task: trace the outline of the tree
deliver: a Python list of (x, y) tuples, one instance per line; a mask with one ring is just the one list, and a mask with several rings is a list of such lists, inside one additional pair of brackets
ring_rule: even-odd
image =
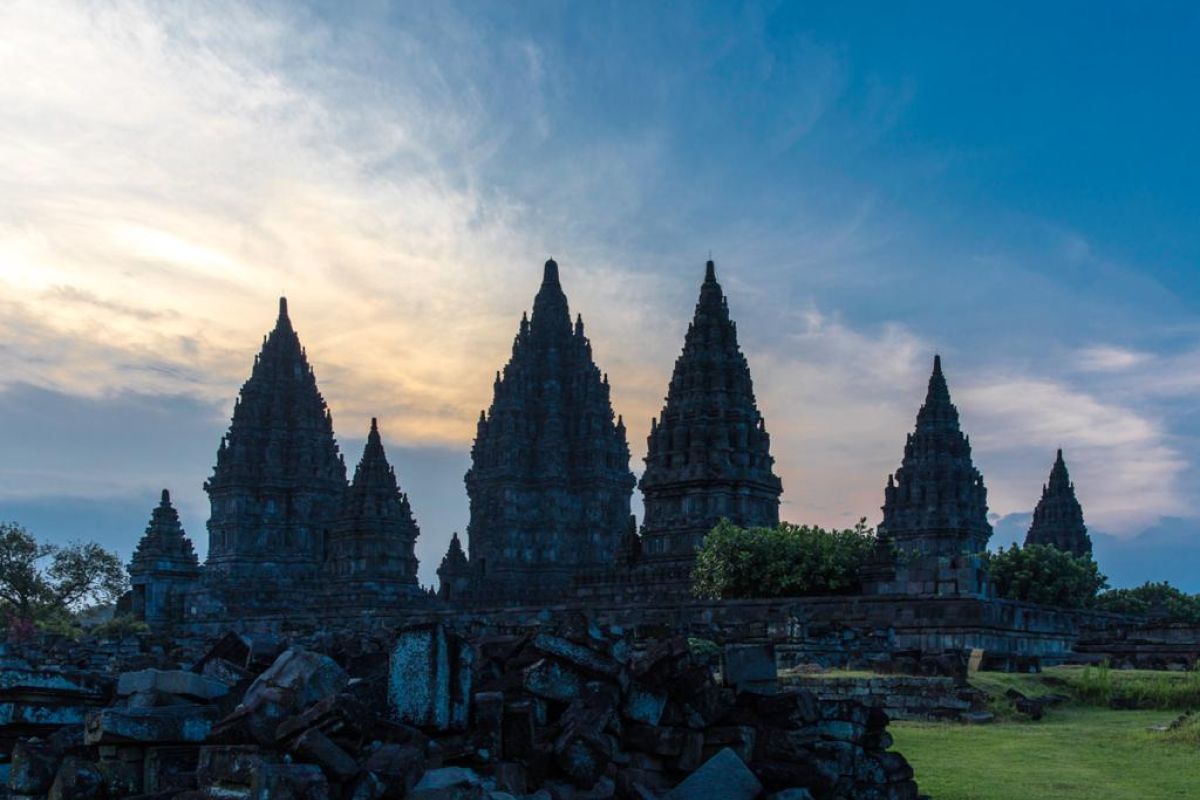
[(1030, 544), (1023, 547), (1013, 544), (1009, 549), (986, 555), (992, 581), (998, 597), (1042, 604), (1076, 608), (1088, 607), (1094, 604), (1098, 592), (1107, 586), (1107, 581), (1090, 555), (1078, 557), (1051, 545)]
[(40, 543), (24, 528), (16, 523), (0, 523), (0, 598), (8, 607), (11, 616), (19, 620), (40, 621), (65, 613), (73, 613), (89, 606), (113, 602), (126, 590), (127, 583), (124, 569), (119, 558), (95, 543), (74, 542), (64, 547)]
[(1096, 604), (1098, 609), (1115, 613), (1143, 615), (1167, 622), (1175, 622), (1200, 625), (1200, 595), (1190, 595), (1164, 581), (1160, 583), (1148, 582), (1137, 588), (1110, 590), (1099, 595)]
[(854, 529), (834, 530), (785, 523), (773, 528), (741, 528), (723, 519), (705, 538), (698, 552), (692, 575), (694, 593), (701, 597), (722, 598), (776, 597), (854, 593), (861, 589), (859, 571), (875, 544), (874, 530), (866, 527), (864, 518)]

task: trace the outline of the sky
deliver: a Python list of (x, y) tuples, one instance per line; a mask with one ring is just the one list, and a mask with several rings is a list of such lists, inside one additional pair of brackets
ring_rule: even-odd
[(206, 552), (207, 479), (238, 390), (285, 294), (350, 466), (357, 462), (372, 415), (420, 523), (421, 581), (430, 585), (452, 531), (466, 528), (465, 473), (475, 421), (540, 281), (542, 261), (554, 256), (629, 430), (634, 472), (640, 473), (650, 421), (658, 412), (711, 252), (747, 355), (784, 487), (783, 518), (836, 527), (878, 518), (884, 484), (912, 427), (934, 354), (939, 353), (987, 487), (997, 546), (1021, 539), (1059, 446), (1063, 448), (1105, 574), (1115, 586), (1165, 579), (1200, 592), (1200, 55), (1200, 7), (1187, 3), (740, 3), (542, 2), (171, 3), (11, 0), (0, 10), (0, 362), (0, 519), (16, 519), (47, 540), (95, 539), (129, 557), (162, 487), (170, 488), (199, 553)]

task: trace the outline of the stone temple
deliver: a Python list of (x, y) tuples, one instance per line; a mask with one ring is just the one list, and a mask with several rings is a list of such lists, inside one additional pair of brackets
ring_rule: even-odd
[(1061, 448), (1059, 449), (1047, 483), (1043, 487), (1042, 497), (1035, 508), (1031, 525), (1025, 540), (1025, 544), (1051, 545), (1077, 556), (1091, 555), (1092, 543), (1084, 523), (1082, 508), (1076, 497), (1074, 486), (1070, 479)]
[(756, 402), (749, 366), (738, 345), (736, 328), (710, 259), (692, 321), (686, 334), (682, 352), (677, 360), (660, 417), (652, 421), (645, 470), (640, 482), (645, 504), (641, 552), (645, 563), (675, 568), (676, 578), (687, 581), (696, 550), (703, 538), (723, 517), (742, 527), (777, 526), (782, 485), (774, 473), (768, 433)]
[(935, 357), (924, 404), (918, 412), (915, 431), (907, 436), (902, 464), (893, 476), (888, 476), (882, 522), (878, 527), (879, 546), (869, 591), (885, 594), (986, 595), (988, 590), (981, 559), (993, 531), (987, 519), (987, 492), (981, 475), (972, 462), (969, 438), (962, 433), (957, 409), (952, 402), (939, 355)]
[(629, 468), (630, 455), (623, 420), (614, 417), (607, 377), (596, 367), (581, 316), (573, 325), (555, 261), (548, 260), (530, 318), (522, 318), (507, 366), (496, 376), (491, 407), (481, 414), (465, 480), (470, 504), (469, 555), (474, 594), (520, 600), (559, 595), (571, 586), (575, 573), (610, 565), (631, 527), (630, 500), (635, 480)]
[(165, 488), (161, 495), (161, 502), (154, 510), (150, 521), (128, 567), (132, 592), (132, 611), (138, 617), (150, 623), (163, 623), (182, 617), (185, 594), (196, 582), (200, 574), (200, 566), (191, 541), (186, 536), (168, 492)]
[[(748, 365), (712, 260), (707, 263), (696, 305), (658, 417), (651, 422), (641, 483), (645, 513), (640, 529), (630, 510), (635, 483), (624, 421), (614, 412), (608, 380), (596, 364), (581, 316), (573, 321), (555, 260), (546, 261), (530, 315), (521, 318), (509, 361), (496, 376), (489, 408), (480, 414), (465, 480), (470, 514), (465, 540), (455, 533), (437, 571), (440, 587), (436, 596), (418, 585), (415, 545), (421, 531), (386, 453), (378, 423), (372, 420), (365, 447), (350, 481), (334, 432), (333, 421), (284, 300), (234, 406), (230, 428), (219, 444), (214, 471), (205, 485), (211, 504), (208, 560), (200, 566), (165, 492), (130, 565), (134, 611), (159, 625), (229, 620), (396, 619), (415, 613), (572, 603), (655, 607), (690, 602), (690, 574), (697, 545), (722, 518), (747, 527), (777, 525), (782, 489)], [(991, 537), (986, 491), (943, 373), (940, 357), (935, 357), (926, 395), (897, 471), (888, 478), (875, 554), (861, 574), (865, 599), (936, 598), (987, 602), (991, 592), (982, 556)], [(1091, 552), (1086, 527), (1060, 452), (1027, 538), (1078, 553)]]

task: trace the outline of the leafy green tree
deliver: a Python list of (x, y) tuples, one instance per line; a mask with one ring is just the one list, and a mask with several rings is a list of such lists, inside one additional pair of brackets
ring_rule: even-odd
[(692, 575), (693, 591), (697, 596), (711, 598), (742, 598), (842, 594), (857, 593), (861, 587), (859, 571), (875, 545), (874, 531), (867, 527), (863, 518), (853, 529), (833, 530), (784, 523), (774, 528), (741, 528), (724, 519), (706, 536), (698, 552)]
[(15, 523), (0, 523), (0, 597), (10, 616), (18, 620), (39, 622), (61, 617), (93, 605), (114, 602), (126, 590), (127, 582), (124, 568), (119, 558), (95, 543), (75, 542), (63, 547), (38, 542), (25, 528)]
[(1137, 588), (1110, 590), (1099, 595), (1096, 604), (1097, 609), (1118, 613), (1143, 615), (1169, 622), (1200, 624), (1200, 595), (1190, 595), (1164, 581), (1160, 583), (1148, 582)]
[(1021, 547), (1015, 544), (1008, 549), (986, 555), (992, 581), (999, 597), (1036, 603), (1074, 608), (1084, 608), (1094, 604), (1099, 591), (1107, 587), (1107, 580), (1091, 556), (1079, 557), (1050, 545), (1033, 544)]

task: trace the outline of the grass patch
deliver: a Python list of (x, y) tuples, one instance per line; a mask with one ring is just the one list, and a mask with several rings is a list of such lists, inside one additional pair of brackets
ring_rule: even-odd
[(1072, 697), (1077, 704), (1109, 708), (1115, 700), (1131, 708), (1158, 710), (1200, 710), (1200, 672), (1178, 672), (1135, 670), (1112, 670), (1105, 666), (1091, 667), (1050, 667), (1040, 674), (1013, 674), (982, 671), (971, 676), (970, 683), (996, 697), (1002, 697), (1006, 689), (1013, 688), (1031, 697), (1047, 694), (1063, 694)]
[(1028, 800), (1033, 797), (1060, 800), (1161, 800), (1196, 797), (1200, 781), (1200, 757), (1194, 737), (1200, 737), (1200, 728), (1192, 723), (1166, 734), (1147, 731), (1151, 725), (1169, 723), (1174, 717), (1168, 712), (1144, 711), (1118, 711), (1079, 706), (1054, 709), (1039, 723), (968, 726), (950, 723), (894, 722), (889, 726), (897, 750), (913, 764), (921, 791), (938, 800)]

